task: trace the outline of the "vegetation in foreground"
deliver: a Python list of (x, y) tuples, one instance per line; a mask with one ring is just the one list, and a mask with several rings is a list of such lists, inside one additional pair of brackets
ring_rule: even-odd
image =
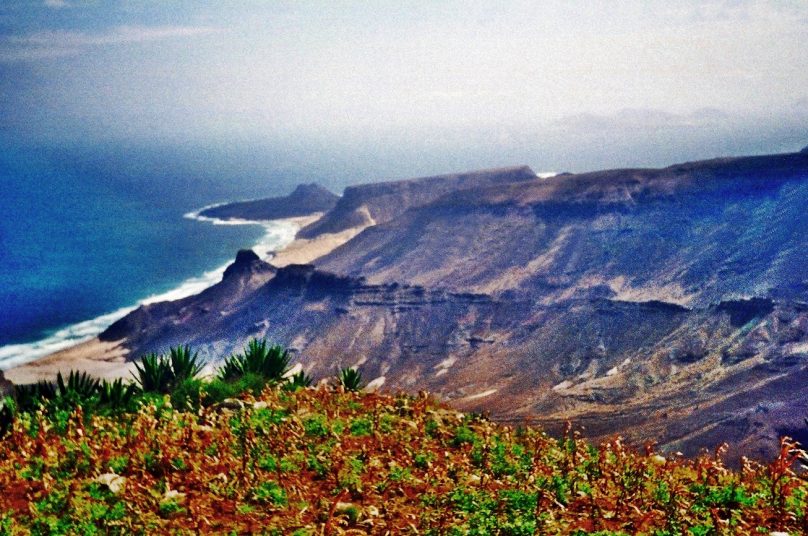
[[(196, 357), (187, 348), (142, 362), (138, 392), (125, 396), (131, 388), (75, 377), (42, 389), (45, 395), (36, 409), (17, 410), (0, 448), (0, 534), (363, 534), (575, 534), (722, 535), (808, 532), (808, 479), (796, 462), (801, 453), (788, 439), (783, 441), (780, 456), (767, 466), (745, 461), (738, 472), (726, 468), (719, 452), (692, 460), (661, 456), (650, 445), (641, 452), (631, 451), (618, 438), (594, 447), (569, 430), (557, 440), (537, 430), (499, 426), (478, 416), (461, 414), (422, 396), (389, 396), (346, 389), (342, 371), (339, 386), (307, 387), (311, 378), (283, 379), (289, 356), (258, 345), (244, 350), (287, 359), (281, 367), (262, 367), (255, 356), (232, 357), (231, 367), (209, 382), (197, 379)], [(104, 390), (119, 392), (101, 400)]]

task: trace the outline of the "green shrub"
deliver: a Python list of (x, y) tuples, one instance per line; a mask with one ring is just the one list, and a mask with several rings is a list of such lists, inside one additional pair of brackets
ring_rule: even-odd
[(359, 391), (362, 387), (362, 375), (356, 368), (348, 367), (341, 370), (337, 378), (340, 385), (348, 391)]
[(172, 379), (170, 364), (166, 358), (155, 353), (151, 353), (141, 358), (141, 363), (134, 363), (138, 375), (133, 375), (137, 383), (142, 391), (148, 393), (158, 393), (167, 394), (170, 390)]
[(323, 437), (327, 435), (329, 431), (327, 423), (327, 418), (323, 415), (317, 414), (308, 417), (303, 421), (303, 425), (306, 435), (316, 437)]
[(267, 384), (267, 380), (261, 376), (256, 374), (248, 373), (242, 377), (231, 380), (224, 380), (219, 377), (215, 378), (203, 384), (202, 391), (203, 404), (207, 406), (219, 403), (228, 398), (235, 398), (245, 393), (250, 393), (255, 396), (259, 396)]
[(124, 412), (133, 410), (135, 398), (138, 392), (137, 386), (131, 383), (125, 383), (119, 378), (112, 382), (105, 380), (101, 382), (98, 389), (100, 405), (112, 412)]
[(16, 404), (12, 397), (4, 397), (0, 402), (0, 439), (5, 436), (7, 432), (11, 429), (17, 410)]
[(301, 371), (293, 375), (292, 375), (284, 385), (285, 390), (294, 392), (295, 391), (302, 388), (306, 388), (312, 385), (313, 379), (303, 371)]
[(275, 482), (270, 480), (270, 481), (263, 482), (254, 488), (252, 493), (253, 499), (257, 502), (281, 506), (285, 505), (287, 501), (286, 492), (280, 485)]
[(371, 435), (372, 431), (372, 423), (370, 419), (364, 418), (359, 418), (351, 421), (349, 427), (351, 434), (355, 436), (366, 436)]
[(259, 340), (253, 338), (244, 349), (243, 353), (227, 357), (219, 372), (219, 378), (226, 381), (240, 378), (249, 373), (256, 374), (272, 381), (281, 381), (288, 368), (290, 358), (287, 350), (278, 345), (268, 346), (266, 339)]
[(458, 427), (455, 432), (452, 442), (454, 446), (460, 446), (464, 444), (474, 444), (480, 441), (478, 437), (471, 428), (464, 424)]
[(183, 381), (172, 390), (170, 397), (171, 403), (173, 407), (181, 411), (188, 410), (196, 411), (201, 406), (203, 383), (201, 379), (190, 378)]
[(171, 348), (168, 356), (152, 353), (143, 357), (140, 363), (135, 364), (137, 374), (133, 375), (141, 390), (148, 393), (170, 394), (173, 390), (187, 380), (191, 380), (197, 377), (202, 370), (203, 365), (198, 358), (198, 353), (192, 354), (188, 345), (181, 347), (175, 347)]

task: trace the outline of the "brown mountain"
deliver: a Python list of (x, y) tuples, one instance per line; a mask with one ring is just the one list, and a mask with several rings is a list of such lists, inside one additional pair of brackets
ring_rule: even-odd
[(324, 233), (336, 233), (352, 227), (371, 225), (388, 222), (412, 207), (423, 206), (450, 192), (466, 189), (522, 182), (537, 179), (535, 174), (527, 165), (510, 168), (503, 168), (437, 176), (406, 180), (368, 184), (348, 187), (333, 209), (321, 219), (305, 228), (298, 234), (302, 238), (311, 238)]
[(344, 216), (353, 226), (356, 214), (367, 212), (376, 223), (311, 266), (293, 265), (278, 270), (243, 252), (221, 283), (196, 296), (175, 302), (144, 306), (112, 326), (101, 339), (121, 341), (135, 355), (188, 341), (215, 360), (240, 347), (251, 336), (265, 336), (295, 348), (298, 361), (314, 376), (330, 375), (341, 366), (358, 365), (366, 378), (389, 389), (430, 389), (462, 408), (488, 411), (501, 420), (531, 419), (553, 429), (570, 417), (594, 436), (619, 433), (637, 441), (654, 438), (668, 448), (692, 453), (728, 440), (737, 454), (770, 455), (779, 433), (802, 434), (808, 404), (808, 234), (808, 154), (789, 154), (688, 163), (661, 169), (628, 169), (537, 179), (525, 168), (489, 173), (484, 181), (423, 179), (377, 187), (357, 187), (358, 193), (347, 195), (306, 234), (339, 230)]
[(316, 183), (298, 185), (295, 190), (287, 196), (229, 203), (208, 208), (200, 212), (200, 216), (223, 219), (270, 220), (304, 216), (319, 212), (325, 212), (331, 210), (336, 204), (339, 197)]

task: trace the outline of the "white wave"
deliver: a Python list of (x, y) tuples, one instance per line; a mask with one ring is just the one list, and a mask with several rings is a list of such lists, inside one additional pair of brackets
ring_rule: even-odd
[[(43, 339), (29, 343), (13, 344), (0, 347), (0, 370), (6, 370), (32, 361), (91, 339), (102, 332), (113, 323), (141, 305), (149, 304), (165, 301), (173, 301), (197, 294), (220, 281), (229, 262), (199, 276), (185, 280), (177, 287), (168, 291), (146, 297), (133, 306), (121, 308), (115, 311), (60, 329)], [(252, 248), (262, 258), (270, 257), (273, 252), (281, 250), (293, 241), (300, 226), (287, 220), (263, 221), (233, 220), (222, 220), (201, 216), (200, 212), (215, 205), (211, 205), (184, 215), (187, 218), (217, 225), (259, 225), (264, 227), (265, 233)]]

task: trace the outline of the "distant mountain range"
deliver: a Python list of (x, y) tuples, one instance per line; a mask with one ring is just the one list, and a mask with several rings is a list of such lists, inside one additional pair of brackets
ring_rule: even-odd
[[(535, 422), (555, 430), (568, 418), (594, 437), (621, 434), (635, 441), (654, 439), (667, 448), (690, 454), (728, 441), (734, 455), (771, 456), (780, 433), (807, 440), (803, 418), (808, 416), (808, 179), (808, 152), (722, 159), (676, 165), (662, 169), (622, 169), (540, 179), (523, 167), (352, 187), (300, 236), (310, 239), (356, 226), (367, 227), (358, 235), (312, 264), (275, 268), (249, 252), (241, 252), (220, 283), (198, 295), (177, 301), (143, 306), (109, 328), (100, 339), (120, 342), (133, 356), (187, 342), (215, 360), (241, 348), (250, 337), (266, 337), (294, 348), (297, 361), (314, 377), (331, 375), (340, 367), (357, 365), (366, 379), (382, 389), (430, 390), (464, 409), (490, 412), (499, 420)], [(254, 204), (217, 207), (216, 217), (255, 218)]]

